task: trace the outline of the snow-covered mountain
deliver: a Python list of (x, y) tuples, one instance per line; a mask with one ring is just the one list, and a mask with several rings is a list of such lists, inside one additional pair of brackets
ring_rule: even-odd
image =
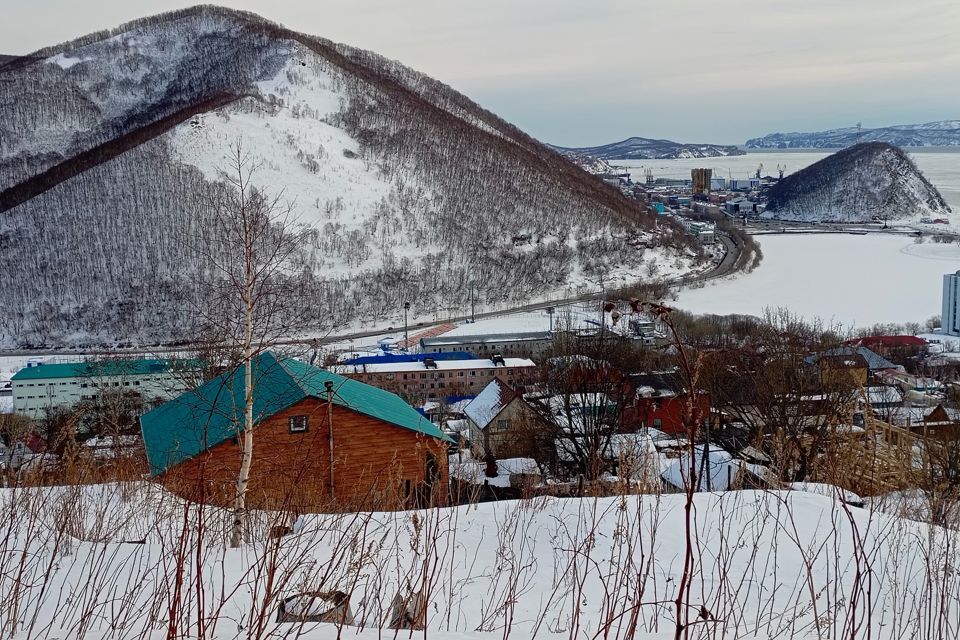
[(950, 208), (936, 189), (922, 174), (907, 154), (897, 147), (881, 142), (870, 142), (853, 146), (838, 152), (783, 179), (769, 190), (766, 217), (789, 220), (808, 221), (832, 221), (855, 222), (868, 221), (875, 217), (887, 218), (891, 220), (941, 216), (950, 212)]
[(212, 7), (199, 7), (145, 19), (7, 62), (0, 69), (0, 251), (0, 344), (27, 345), (125, 341), (144, 344), (190, 337), (195, 328), (190, 320), (208, 264), (190, 246), (218, 247), (204, 206), (232, 146), (240, 141), (260, 165), (253, 182), (293, 203), (293, 214), (311, 229), (311, 242), (297, 255), (299, 284), (314, 301), (306, 311), (319, 331), (400, 317), (404, 301), (412, 302), (411, 319), (468, 308), (472, 293), (483, 307), (567, 293), (596, 282), (666, 275), (689, 270), (693, 259), (684, 235), (676, 226), (659, 226), (628, 199), (509, 124), (443, 84), (375, 54), (291, 31), (250, 14)]
[(731, 155), (745, 155), (744, 151), (735, 146), (704, 144), (687, 144), (666, 140), (650, 139), (638, 137), (632, 137), (622, 141), (593, 147), (574, 148), (553, 146), (554, 149), (562, 153), (599, 158), (603, 160), (697, 158), (730, 156)]
[(870, 129), (861, 129), (850, 127), (810, 133), (774, 133), (748, 140), (745, 145), (748, 148), (842, 148), (859, 142), (880, 141), (903, 147), (960, 146), (960, 120), (948, 120), (919, 124), (900, 125)]

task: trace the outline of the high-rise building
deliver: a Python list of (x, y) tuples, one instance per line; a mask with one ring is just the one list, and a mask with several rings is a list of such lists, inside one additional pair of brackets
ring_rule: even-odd
[(709, 195), (711, 189), (712, 169), (700, 168), (695, 168), (691, 170), (692, 184), (692, 188), (694, 195)]
[(949, 335), (960, 336), (960, 270), (952, 274), (947, 274), (943, 276), (943, 292), (941, 322), (942, 332)]

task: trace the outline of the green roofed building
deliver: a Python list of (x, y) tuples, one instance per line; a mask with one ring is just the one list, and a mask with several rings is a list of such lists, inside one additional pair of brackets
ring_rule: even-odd
[[(306, 364), (297, 360), (280, 358), (266, 351), (253, 362), (254, 433), (253, 464), (247, 502), (252, 506), (275, 507), (295, 505), (298, 510), (316, 510), (360, 504), (392, 509), (416, 503), (446, 499), (446, 437), (441, 430), (393, 393)], [(244, 401), (244, 370), (241, 366), (142, 415), (141, 428), (151, 473), (176, 492), (191, 499), (226, 505), (232, 502), (241, 453)]]
[(196, 360), (126, 359), (104, 359), (84, 362), (37, 364), (23, 368), (11, 378), (12, 390), (15, 411), (33, 418), (41, 418), (49, 407), (71, 407), (107, 389), (136, 392), (148, 399), (160, 398), (165, 399), (174, 397), (187, 388), (193, 373), (198, 367)]

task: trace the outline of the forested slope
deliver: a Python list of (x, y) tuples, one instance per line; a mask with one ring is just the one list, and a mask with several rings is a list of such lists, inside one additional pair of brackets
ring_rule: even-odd
[(674, 226), (660, 226), (617, 192), (449, 87), (380, 56), (284, 29), (252, 15), (211, 7), (199, 7), (146, 19), (19, 58), (0, 67), (0, 206), (0, 272), (9, 275), (0, 287), (0, 344), (33, 346), (129, 341), (144, 344), (191, 338), (202, 333), (192, 313), (208, 270), (195, 248), (223, 249), (210, 229), (204, 204), (232, 147), (240, 141), (261, 165), (253, 181), (291, 202), (295, 216), (311, 230), (292, 271), (311, 303), (302, 310), (316, 330), (396, 317), (404, 301), (412, 302), (414, 316), (464, 309), (473, 293), (484, 304), (500, 304), (638, 278), (652, 278), (688, 270), (695, 259), (684, 235)]
[(950, 212), (950, 208), (936, 189), (922, 174), (908, 155), (898, 148), (883, 142), (869, 142), (849, 147), (784, 178), (771, 188), (768, 195), (767, 216), (788, 220), (861, 222), (876, 217), (895, 219), (906, 219), (940, 215)]

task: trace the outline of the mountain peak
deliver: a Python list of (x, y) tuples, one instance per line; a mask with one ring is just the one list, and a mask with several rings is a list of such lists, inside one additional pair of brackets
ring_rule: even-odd
[(365, 319), (392, 320), (407, 300), (413, 314), (435, 315), (471, 305), (522, 303), (603, 282), (659, 278), (689, 271), (697, 258), (679, 225), (661, 223), (613, 188), (576, 167), (528, 135), (442, 83), (378, 55), (289, 30), (248, 13), (204, 5), (132, 22), (21, 58), (0, 68), (3, 90), (19, 97), (0, 106), (0, 272), (24, 274), (17, 286), (0, 289), (0, 309), (18, 313), (16, 334), (0, 335), (0, 342), (22, 345), (103, 344), (118, 336), (135, 336), (144, 344), (185, 338), (192, 331), (190, 307), (208, 270), (182, 239), (186, 232), (201, 246), (218, 247), (204, 204), (220, 179), (225, 157), (240, 139), (260, 168), (253, 185), (292, 199), (293, 215), (309, 228), (310, 243), (296, 256), (299, 285), (313, 298), (310, 321), (321, 331), (362, 324)]
[(574, 148), (566, 147), (552, 147), (561, 153), (588, 156), (605, 160), (627, 160), (716, 157), (736, 155), (744, 155), (745, 152), (734, 146), (707, 144), (685, 144), (663, 139), (652, 139), (634, 136), (621, 141), (599, 146)]
[(960, 146), (960, 120), (943, 120), (919, 124), (907, 124), (876, 128), (846, 127), (817, 132), (806, 132), (774, 133), (748, 140), (744, 145), (748, 148), (844, 148), (862, 141), (866, 142), (871, 141), (886, 142), (902, 147), (947, 146)]
[(768, 195), (767, 216), (788, 220), (860, 222), (874, 218), (897, 219), (942, 215), (950, 212), (950, 208), (936, 189), (922, 174), (911, 159), (902, 149), (885, 142), (865, 142), (844, 149), (784, 178), (771, 188)]

